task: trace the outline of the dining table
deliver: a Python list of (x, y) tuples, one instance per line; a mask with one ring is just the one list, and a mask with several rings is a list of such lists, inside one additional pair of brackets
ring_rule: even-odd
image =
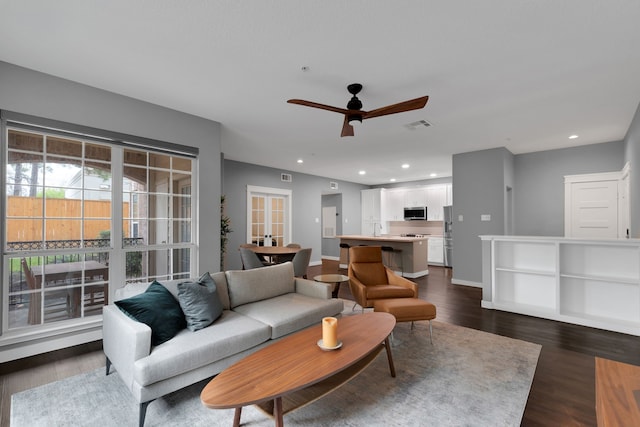
[(269, 262), (275, 264), (289, 260), (290, 260), (290, 256), (295, 255), (301, 248), (296, 247), (280, 246), (252, 246), (248, 248), (260, 256), (265, 257), (269, 260)]
[[(54, 263), (30, 267), (38, 288), (44, 283), (45, 288), (62, 284), (67, 286), (84, 277), (86, 282), (85, 291), (93, 298), (95, 292), (100, 292), (103, 296), (105, 305), (108, 304), (108, 279), (109, 267), (106, 265), (97, 261), (92, 260), (88, 261), (84, 261), (60, 263)], [(80, 307), (82, 296), (82, 288), (78, 286), (74, 286), (70, 289), (71, 299), (71, 305), (70, 310), (73, 317), (77, 317), (80, 312)], [(90, 286), (88, 281), (99, 279), (104, 280), (104, 284)]]

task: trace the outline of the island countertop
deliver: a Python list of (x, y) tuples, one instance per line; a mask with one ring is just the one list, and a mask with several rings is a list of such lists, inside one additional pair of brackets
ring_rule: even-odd
[(428, 239), (431, 235), (422, 235), (422, 237), (413, 237), (394, 235), (369, 236), (361, 235), (338, 235), (337, 238), (349, 240), (364, 240), (369, 241), (392, 242), (402, 242), (400, 243), (409, 242), (424, 241)]
[(393, 261), (394, 266), (393, 270), (398, 274), (410, 278), (416, 278), (428, 275), (428, 243), (429, 235), (421, 235), (421, 237), (412, 237), (396, 235), (368, 236), (362, 235), (339, 235), (340, 244), (346, 244), (349, 246), (340, 248), (340, 268), (348, 268), (348, 247), (365, 245), (378, 246), (387, 246), (391, 247), (396, 251), (384, 257), (387, 263)]

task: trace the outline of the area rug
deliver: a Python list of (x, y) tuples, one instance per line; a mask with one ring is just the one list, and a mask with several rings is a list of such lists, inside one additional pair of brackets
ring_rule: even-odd
[[(394, 331), (392, 347), (397, 376), (391, 377), (384, 352), (356, 378), (319, 400), (286, 415), (283, 422), (288, 426), (519, 426), (521, 421), (540, 351), (539, 345), (440, 322), (433, 321), (433, 345), (429, 342), (427, 322), (417, 322), (413, 331), (408, 323), (399, 323)], [(137, 426), (138, 406), (116, 373), (105, 377), (103, 368), (92, 372), (76, 376), (13, 395), (11, 405), (11, 427), (62, 426)], [(234, 410), (210, 410), (200, 403), (199, 394), (208, 381), (203, 381), (157, 400), (149, 405), (145, 426), (232, 426)], [(246, 426), (271, 427), (275, 422), (255, 407), (243, 408), (241, 424)]]

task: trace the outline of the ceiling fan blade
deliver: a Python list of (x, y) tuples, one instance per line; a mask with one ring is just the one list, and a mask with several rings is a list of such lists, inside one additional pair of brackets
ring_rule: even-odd
[(418, 98), (383, 107), (373, 110), (367, 112), (363, 112), (363, 119), (367, 119), (377, 117), (393, 114), (419, 109), (423, 108), (426, 104), (429, 98), (428, 96)]
[(304, 100), (296, 99), (291, 99), (287, 101), (289, 103), (321, 109), (335, 112), (343, 114), (348, 114), (349, 110), (318, 103), (313, 102)]
[(349, 124), (348, 117), (349, 116), (345, 115), (344, 121), (341, 134), (341, 137), (350, 136), (354, 136), (354, 130), (353, 126)]

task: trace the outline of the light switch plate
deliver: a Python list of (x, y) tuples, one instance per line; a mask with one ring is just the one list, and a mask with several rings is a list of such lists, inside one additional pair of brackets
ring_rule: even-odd
[(459, 222), (463, 222), (463, 215), (458, 215), (458, 220)]
[(489, 214), (482, 214), (481, 217), (481, 221), (491, 221), (491, 215)]

